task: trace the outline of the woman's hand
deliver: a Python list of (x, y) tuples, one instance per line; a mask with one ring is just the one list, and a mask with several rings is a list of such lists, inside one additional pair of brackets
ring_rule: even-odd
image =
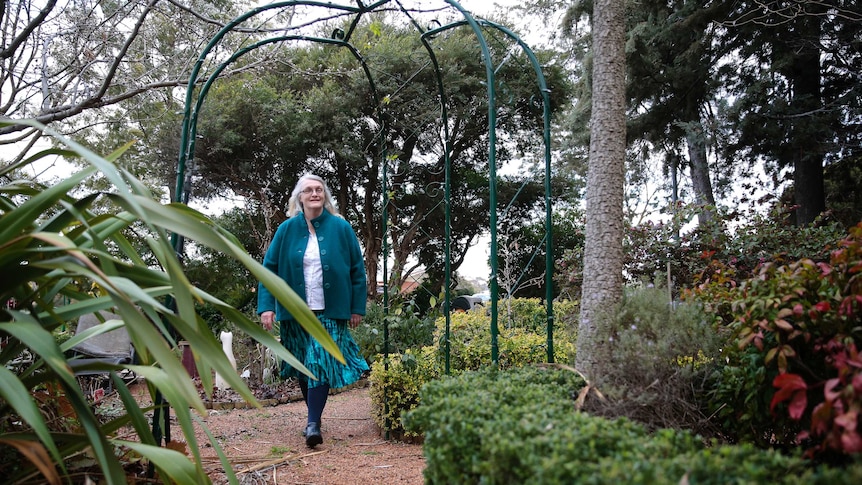
[(266, 311), (260, 315), (262, 325), (267, 331), (272, 330), (275, 319), (275, 312), (271, 311)]
[(358, 314), (352, 314), (349, 322), (350, 328), (354, 328), (358, 327), (361, 322), (362, 318), (362, 316)]

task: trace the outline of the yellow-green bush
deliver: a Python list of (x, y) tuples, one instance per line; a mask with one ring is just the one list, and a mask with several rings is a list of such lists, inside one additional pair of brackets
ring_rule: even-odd
[(440, 370), (436, 363), (434, 347), (428, 346), (418, 350), (409, 349), (403, 354), (392, 355), (387, 359), (377, 359), (372, 363), (371, 386), (370, 393), (372, 401), (372, 417), (380, 429), (387, 430), (396, 438), (411, 439), (418, 437), (417, 433), (404, 433), (401, 415), (406, 411), (413, 409), (418, 405), (420, 388), (426, 383), (440, 376)]
[[(454, 313), (450, 318), (449, 335), (450, 373), (457, 374), (469, 370), (477, 370), (491, 365), (491, 317), (481, 312)], [(547, 331), (545, 325), (537, 326), (528, 326), (499, 327), (497, 340), (499, 367), (503, 369), (520, 367), (530, 363), (547, 362)], [(554, 362), (569, 363), (574, 355), (574, 339), (569, 336), (566, 329), (556, 328), (553, 334), (554, 340)], [(442, 363), (445, 353), (445, 318), (441, 317), (436, 321), (435, 340), (438, 344), (438, 357)], [(540, 304), (538, 299), (534, 299), (529, 302), (538, 307)], [(529, 318), (520, 322), (532, 322)], [(521, 304), (521, 309), (529, 308)], [(529, 314), (523, 311), (522, 315)]]
[[(385, 367), (383, 359), (377, 358), (372, 366), (371, 383), (372, 411), (376, 424), (396, 437), (415, 438), (408, 433), (404, 433), (400, 416), (419, 405), (419, 391), (422, 385), (445, 374), (446, 332), (446, 317), (441, 317), (436, 320), (434, 337), (435, 345), (406, 351), (402, 354), (391, 355)], [(547, 333), (544, 307), (539, 299), (514, 299), (512, 303), (513, 325), (508, 328), (499, 323), (498, 343), (498, 366), (502, 369), (520, 368), (529, 364), (547, 362)], [(449, 374), (456, 375), (469, 371), (492, 367), (491, 354), (491, 317), (481, 310), (449, 315)], [(574, 337), (564, 328), (556, 328), (553, 335), (554, 361), (561, 363), (573, 363), (575, 344)], [(555, 305), (555, 314), (559, 307), (573, 309), (574, 304)], [(542, 316), (541, 324), (535, 324), (538, 315)]]

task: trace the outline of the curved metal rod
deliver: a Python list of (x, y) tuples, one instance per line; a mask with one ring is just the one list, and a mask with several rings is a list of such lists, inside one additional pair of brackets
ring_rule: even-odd
[[(226, 24), (213, 37), (200, 53), (193, 67), (187, 86), (185, 106), (178, 164), (175, 196), (179, 202), (183, 189), (185, 166), (190, 156), (188, 152), (190, 143), (189, 138), (189, 130), (191, 123), (190, 113), (193, 89), (198, 80), (198, 75), (203, 64), (209, 54), (225, 35), (238, 25), (250, 18), (265, 12), (269, 10), (302, 5), (303, 6), (322, 7), (339, 10), (358, 15), (352, 24), (349, 33), (345, 34), (343, 42), (348, 46), (350, 35), (358, 21), (358, 17), (391, 0), (384, 0), (367, 7), (357, 7), (305, 0), (292, 0), (279, 2), (257, 7), (242, 14)], [(367, 68), (363, 63), (367, 76), (372, 79)], [(353, 49), (354, 55), (358, 55), (357, 51)], [(376, 99), (379, 107), (379, 98)]]
[(231, 64), (244, 55), (253, 50), (272, 43), (286, 41), (301, 40), (336, 45), (347, 48), (360, 63), (365, 73), (378, 109), (380, 104), (376, 85), (365, 60), (354, 46), (346, 41), (306, 36), (280, 36), (257, 42), (236, 52), (217, 67), (209, 77), (202, 87), (191, 115), (189, 125), (190, 135), (188, 139), (187, 159), (192, 158), (195, 150), (197, 121), (199, 111), (213, 82), (218, 78), (219, 74)]
[[(444, 120), (445, 151), (444, 160), (447, 219), (446, 226), (446, 298), (448, 304), (451, 272), (450, 254), (451, 224), (449, 209), (451, 175), (447, 104), (439, 68), (427, 39), (438, 32), (458, 26), (469, 25), (475, 33), (481, 49), (488, 82), (489, 149), (489, 192), (491, 239), (490, 277), (491, 303), (492, 362), (498, 366), (497, 326), (497, 306), (499, 291), (497, 251), (496, 164), (496, 109), (494, 71), (488, 46), (479, 24), (499, 30), (515, 40), (528, 56), (537, 74), (544, 101), (546, 179), (545, 183), (546, 193), (547, 265), (552, 265), (552, 247), (550, 217), (550, 123), (548, 90), (538, 62), (529, 47), (516, 35), (506, 28), (492, 22), (478, 21), (455, 0), (445, 0), (449, 5), (456, 9), (464, 16), (465, 20), (422, 33), (422, 40), (431, 55), (438, 77), (438, 83)], [(197, 115), (209, 86), (217, 76), (210, 76), (195, 106), (194, 115), (190, 112), (193, 89), (204, 61), (218, 42), (235, 27), (246, 20), (267, 10), (301, 5), (322, 7), (357, 14), (344, 38), (348, 40), (361, 16), (392, 0), (382, 0), (365, 7), (360, 1), (357, 7), (312, 1), (290, 0), (257, 7), (239, 16), (227, 24), (214, 36), (201, 53), (192, 70), (187, 88), (181, 143), (177, 173), (176, 198), (182, 197), (186, 161), (194, 154), (194, 137), (189, 141), (190, 129), (195, 130)], [(380, 104), (370, 71), (359, 53), (346, 41), (299, 36), (285, 36), (263, 41), (237, 52), (231, 60), (218, 68), (219, 73), (238, 57), (258, 47), (280, 40), (304, 39), (347, 46), (361, 63), (372, 86), (378, 108)], [(553, 322), (551, 270), (546, 276), (549, 340), (548, 350), (550, 362), (553, 358), (551, 335)]]
[[(547, 316), (548, 362), (553, 362), (553, 327), (554, 323), (553, 304), (553, 283), (552, 272), (553, 266), (552, 215), (550, 177), (551, 172), (550, 135), (550, 107), (549, 90), (540, 65), (533, 52), (523, 40), (509, 29), (499, 24), (481, 19), (477, 21), (452, 0), (445, 1), (459, 9), (465, 17), (464, 21), (454, 22), (425, 32), (421, 37), (434, 60), (433, 53), (425, 39), (430, 38), (446, 30), (467, 25), (473, 29), (480, 41), (487, 74), (489, 97), (489, 200), (491, 221), (490, 274), (492, 351), (492, 361), (497, 365), (497, 305), (499, 294), (496, 227), (497, 227), (496, 200), (496, 113), (494, 93), (494, 71), (490, 63), (490, 54), (483, 36), (478, 25), (498, 30), (516, 42), (528, 57), (536, 73), (540, 91), (544, 100), (543, 122), (543, 138), (545, 149), (545, 195), (546, 215), (545, 219), (546, 231), (546, 308)], [(440, 87), (444, 113), (446, 106), (442, 85)], [(448, 338), (448, 313), (447, 315), (447, 342)], [(450, 257), (447, 252), (447, 264)]]
[(213, 37), (200, 53), (192, 69), (187, 86), (184, 115), (180, 145), (180, 153), (178, 159), (177, 178), (175, 196), (177, 201), (180, 201), (183, 190), (185, 167), (186, 163), (189, 158), (187, 151), (189, 144), (188, 138), (189, 134), (191, 101), (194, 86), (198, 81), (198, 75), (203, 64), (209, 54), (225, 35), (231, 31), (238, 25), (250, 18), (269, 10), (300, 5), (326, 7), (361, 14), (367, 10), (355, 7), (336, 5), (322, 2), (299, 0), (290, 0), (257, 7), (242, 14), (223, 26)]
[(553, 233), (551, 187), (551, 148), (550, 125), (550, 92), (540, 65), (532, 49), (512, 31), (503, 26), (486, 20), (484, 23), (499, 30), (517, 42), (523, 51), (527, 55), (536, 73), (543, 102), (543, 132), (545, 167), (545, 199), (546, 211), (545, 216), (546, 238), (545, 242), (546, 250), (546, 270), (545, 275), (546, 295), (547, 340), (548, 344), (547, 357), (549, 363), (554, 363), (553, 330), (555, 320), (553, 306)]

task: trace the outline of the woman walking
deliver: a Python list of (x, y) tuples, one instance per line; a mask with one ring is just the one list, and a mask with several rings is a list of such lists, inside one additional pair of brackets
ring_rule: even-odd
[(265, 329), (271, 329), (275, 321), (280, 322), (281, 343), (318, 378), (312, 381), (292, 367), (282, 364), (281, 378), (294, 377), (298, 379), (308, 410), (307, 424), (304, 433), (307, 447), (313, 447), (322, 443), (321, 420), (330, 388), (344, 387), (357, 381), (369, 368), (349, 330), (359, 325), (366, 308), (366, 277), (361, 249), (357, 238), (349, 223), (339, 215), (332, 201), (331, 193), (322, 178), (308, 174), (300, 178), (289, 199), (288, 219), (279, 226), (263, 260), (264, 265), (284, 280), (306, 303), (329, 333), (343, 354), (347, 365), (336, 360), (294, 320), (292, 316), (263, 285), (259, 283), (258, 298), (258, 313)]

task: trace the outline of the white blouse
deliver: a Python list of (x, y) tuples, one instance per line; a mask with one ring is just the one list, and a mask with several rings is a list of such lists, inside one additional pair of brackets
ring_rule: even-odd
[(316, 236), (312, 234), (309, 235), (307, 247), (303, 259), (303, 270), (306, 294), (306, 301), (309, 308), (314, 311), (325, 309), (325, 304), (323, 288), (323, 277), (318, 240)]

